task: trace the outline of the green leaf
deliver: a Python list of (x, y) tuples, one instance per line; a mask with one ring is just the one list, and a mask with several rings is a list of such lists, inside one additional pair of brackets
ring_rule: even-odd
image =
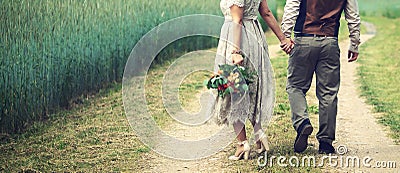
[(249, 87), (248, 89), (248, 85), (244, 84), (241, 86), (244, 91), (248, 91)]
[(234, 89), (232, 87), (228, 87), (225, 91), (228, 93), (233, 93)]
[(223, 84), (227, 84), (228, 82), (227, 78), (224, 77), (223, 80)]

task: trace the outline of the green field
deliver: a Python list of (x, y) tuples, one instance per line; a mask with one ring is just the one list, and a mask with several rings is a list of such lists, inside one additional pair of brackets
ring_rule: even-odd
[(149, 152), (149, 149), (142, 144), (136, 137), (128, 123), (124, 113), (122, 103), (121, 84), (115, 84), (112, 88), (106, 90), (102, 90), (94, 97), (82, 98), (82, 103), (67, 111), (62, 111), (56, 114), (52, 114), (47, 121), (42, 121), (36, 122), (25, 132), (19, 135), (11, 136), (1, 136), (0, 141), (0, 172), (31, 172), (35, 171), (44, 172), (115, 172), (123, 171), (128, 172), (137, 172), (140, 168), (139, 164), (142, 154)]
[[(61, 109), (70, 109), (81, 95), (95, 93), (101, 88), (106, 87), (109, 83), (121, 81), (126, 61), (134, 45), (144, 34), (157, 25), (170, 19), (189, 14), (202, 13), (220, 15), (220, 10), (212, 0), (208, 0), (200, 2), (182, 0), (178, 1), (170, 0), (157, 1), (153, 0), (146, 1), (132, 0), (87, 0), (83, 1), (73, 0), (6, 0), (0, 2), (0, 11), (1, 15), (0, 30), (2, 34), (0, 41), (0, 83), (0, 133), (14, 133), (19, 132), (36, 120), (45, 120), (51, 114)], [(157, 58), (157, 62), (161, 62), (171, 55), (186, 51), (217, 46), (215, 40), (200, 38), (188, 38), (188, 39), (175, 42), (161, 53)]]

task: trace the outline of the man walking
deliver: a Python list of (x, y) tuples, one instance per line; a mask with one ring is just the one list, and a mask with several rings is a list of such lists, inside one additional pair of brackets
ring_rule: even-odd
[(338, 33), (340, 22), (340, 18), (343, 11), (347, 20), (351, 43), (348, 52), (348, 63), (357, 60), (358, 56), (358, 46), (360, 43), (360, 20), (357, 0), (287, 0), (286, 2), (282, 24), (282, 29), (285, 35), (290, 38), (294, 29), (294, 47), (290, 54), (288, 69), (288, 80), (286, 89), (288, 94), (292, 113), (292, 121), (297, 134), (294, 145), (294, 152), (302, 152), (307, 148), (308, 142), (308, 136), (312, 133), (313, 129), (309, 120), (307, 109), (307, 102), (305, 96), (311, 85), (313, 74), (316, 73), (316, 94), (319, 101), (319, 131), (316, 136), (319, 142), (319, 153), (323, 153), (327, 154), (336, 152), (332, 144), (335, 139), (335, 135), (337, 108), (337, 95), (339, 90), (340, 80), (340, 52), (338, 44)]

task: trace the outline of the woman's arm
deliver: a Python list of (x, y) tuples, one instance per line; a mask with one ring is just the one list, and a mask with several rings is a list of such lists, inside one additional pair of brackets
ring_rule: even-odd
[(243, 11), (244, 11), (243, 7), (240, 7), (236, 5), (232, 5), (230, 8), (230, 12), (232, 17), (233, 25), (232, 24), (233, 34), (233, 43), (232, 43), (235, 48), (235, 50), (233, 50), (232, 55), (231, 57), (234, 64), (240, 64), (243, 60), (243, 58), (240, 52), (241, 50), (240, 45), (241, 47), (241, 41), (242, 27)]
[(259, 12), (264, 21), (266, 22), (269, 27), (274, 33), (280, 41), (281, 45), (281, 47), (286, 53), (290, 53), (292, 48), (293, 48), (293, 44), (291, 40), (290, 39), (285, 37), (285, 36), (279, 27), (279, 26), (273, 14), (269, 8), (266, 0), (262, 0), (262, 1), (259, 8)]

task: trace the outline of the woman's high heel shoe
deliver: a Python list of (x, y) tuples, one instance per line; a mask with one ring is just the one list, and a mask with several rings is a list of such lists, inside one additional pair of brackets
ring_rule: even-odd
[(260, 144), (260, 148), (257, 148), (256, 152), (259, 154), (265, 151), (269, 151), (269, 148), (267, 136), (263, 131), (263, 129), (262, 131), (261, 129), (257, 131), (255, 135), (259, 137), (257, 142), (261, 142), (258, 144)]
[(238, 142), (238, 146), (243, 146), (243, 151), (237, 156), (233, 155), (229, 157), (229, 160), (239, 160), (243, 158), (244, 160), (248, 160), (250, 151), (250, 146), (247, 140), (240, 142)]

